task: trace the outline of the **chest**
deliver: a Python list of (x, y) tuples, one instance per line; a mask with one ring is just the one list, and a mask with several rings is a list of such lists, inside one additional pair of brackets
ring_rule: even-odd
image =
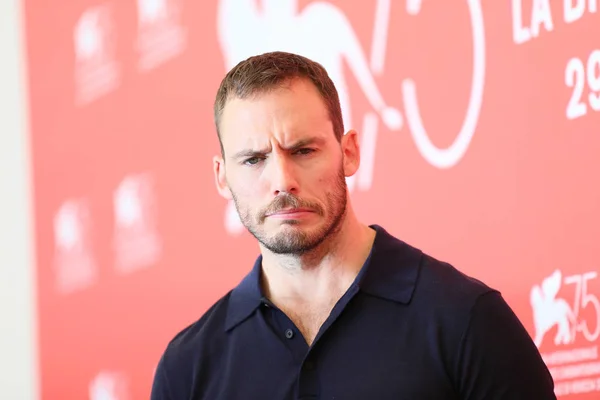
[(450, 400), (456, 399), (453, 389), (445, 376), (437, 373), (437, 368), (433, 360), (402, 355), (389, 351), (380, 346), (367, 346), (349, 351), (339, 352), (331, 346), (323, 347), (323, 351), (318, 351), (297, 357), (288, 350), (275, 352), (263, 349), (260, 356), (246, 359), (244, 355), (246, 349), (240, 348), (231, 351), (228, 362), (211, 376), (202, 376), (209, 379), (193, 398), (199, 400), (210, 399), (250, 400), (255, 399), (333, 399), (356, 400), (372, 399), (385, 400), (443, 399)]
[(319, 331), (325, 322), (330, 316), (334, 303), (329, 304), (305, 304), (293, 307), (283, 307), (281, 311), (288, 317), (304, 338), (309, 347), (311, 346), (315, 339)]
[[(333, 324), (325, 323), (322, 333), (312, 347), (297, 333), (288, 335), (291, 318), (253, 319), (236, 328), (235, 332), (227, 343), (218, 353), (220, 365), (204, 373), (202, 366), (197, 367), (198, 376), (194, 381), (198, 385), (195, 399), (342, 399), (347, 400), (382, 399), (406, 400), (433, 398), (452, 400), (456, 397), (442, 358), (438, 352), (429, 350), (423, 334), (408, 321), (402, 321), (396, 316), (381, 318), (368, 313), (341, 313)], [(317, 313), (313, 311), (296, 316), (314, 329), (328, 316), (328, 312)], [(258, 334), (267, 328), (270, 334)]]

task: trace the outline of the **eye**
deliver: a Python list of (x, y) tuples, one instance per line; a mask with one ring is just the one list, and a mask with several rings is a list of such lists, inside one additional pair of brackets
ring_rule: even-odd
[(296, 151), (295, 154), (306, 155), (313, 153), (316, 150), (309, 148), (303, 148)]
[(246, 165), (252, 166), (258, 164), (264, 158), (260, 157), (252, 157), (243, 161), (243, 164)]

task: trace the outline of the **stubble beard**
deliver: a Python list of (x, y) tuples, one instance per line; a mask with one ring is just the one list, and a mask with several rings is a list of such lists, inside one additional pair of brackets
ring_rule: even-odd
[[(324, 243), (328, 238), (336, 234), (341, 228), (346, 213), (347, 201), (347, 186), (344, 173), (341, 168), (331, 191), (326, 194), (326, 210), (319, 204), (305, 201), (291, 194), (284, 194), (279, 196), (266, 208), (253, 213), (246, 208), (241, 207), (237, 198), (232, 191), (233, 200), (241, 220), (246, 229), (267, 249), (276, 254), (301, 256), (314, 250)], [(287, 220), (281, 223), (285, 226), (282, 232), (278, 232), (270, 236), (265, 232), (263, 227), (267, 214), (285, 208), (302, 208), (310, 209), (322, 217), (327, 216), (325, 223), (309, 232), (300, 227), (301, 222), (296, 220)]]

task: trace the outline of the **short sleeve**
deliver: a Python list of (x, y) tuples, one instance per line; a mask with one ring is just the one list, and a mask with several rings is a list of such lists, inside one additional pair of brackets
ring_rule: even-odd
[(458, 391), (462, 400), (528, 400), (532, 399), (543, 400), (555, 400), (553, 379), (532, 339), (514, 312), (497, 291), (493, 291), (480, 296), (473, 307), (468, 324), (458, 349), (456, 372)]

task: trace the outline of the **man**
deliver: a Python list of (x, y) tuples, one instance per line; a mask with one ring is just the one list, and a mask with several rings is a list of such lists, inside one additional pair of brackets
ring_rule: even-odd
[(337, 93), (325, 70), (319, 64), (298, 55), (276, 52), (252, 57), (236, 65), (223, 79), (215, 101), (215, 121), (221, 145), (221, 156), (214, 158), (215, 181), (220, 195), (233, 200), (245, 226), (259, 242), (261, 252), (251, 272), (231, 291), (214, 304), (199, 320), (179, 333), (169, 344), (158, 365), (152, 390), (152, 400), (181, 399), (345, 399), (486, 399), (535, 400), (555, 399), (552, 379), (529, 335), (498, 292), (392, 236), (379, 225), (366, 226), (357, 219), (348, 197), (345, 178), (356, 173), (360, 162), (357, 133), (350, 129), (345, 135)]

